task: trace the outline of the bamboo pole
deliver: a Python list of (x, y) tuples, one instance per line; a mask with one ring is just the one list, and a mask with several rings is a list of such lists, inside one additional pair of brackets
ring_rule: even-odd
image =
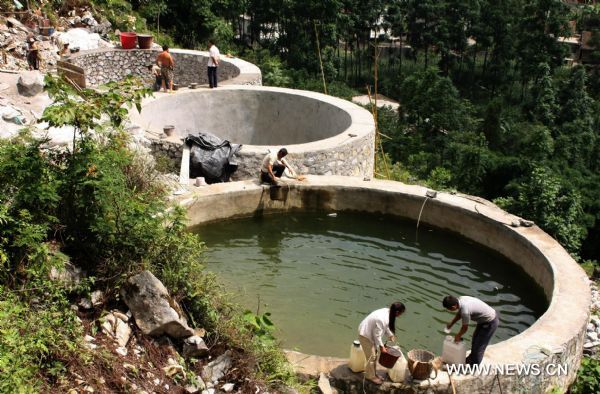
[(320, 65), (320, 67), (322, 78), (324, 93), (328, 95), (324, 72), (322, 60), (320, 46), (318, 32), (315, 19), (313, 22), (315, 33), (317, 48)]
[(379, 130), (378, 121), (378, 109), (377, 105), (378, 85), (378, 65), (379, 61), (380, 49), (377, 44), (377, 40), (375, 38), (374, 53), (374, 62), (375, 60), (374, 69), (374, 83), (375, 97), (373, 101), (370, 88), (371, 87), (367, 86), (367, 91), (369, 99), (369, 103), (371, 104), (371, 111), (374, 119), (375, 127), (375, 150), (374, 165), (377, 170), (377, 150), (379, 150), (381, 154), (386, 174), (386, 178), (390, 180), (390, 173), (388, 165), (383, 147), (382, 140)]

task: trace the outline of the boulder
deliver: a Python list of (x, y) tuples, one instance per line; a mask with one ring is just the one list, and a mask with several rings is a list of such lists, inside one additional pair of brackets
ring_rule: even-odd
[(112, 45), (101, 38), (99, 34), (90, 32), (90, 31), (84, 28), (74, 28), (57, 35), (57, 40), (59, 43), (59, 47), (67, 43), (71, 49), (79, 48), (81, 50), (90, 50), (94, 49), (112, 47)]
[(78, 285), (81, 281), (85, 275), (81, 269), (81, 268), (74, 266), (71, 262), (66, 262), (63, 267), (51, 267), (49, 274), (50, 280), (60, 282), (67, 286), (72, 287)]
[(221, 379), (228, 372), (232, 365), (231, 351), (229, 350), (223, 354), (212, 361), (206, 366), (203, 369), (201, 374), (204, 381), (210, 381), (215, 382)]
[(185, 338), (194, 335), (194, 331), (188, 326), (184, 317), (174, 307), (178, 308), (176, 303), (172, 300), (163, 284), (149, 271), (145, 271), (129, 278), (121, 289), (121, 296), (129, 308), (138, 326), (145, 335), (157, 336), (165, 334), (175, 338)]
[(329, 381), (325, 374), (321, 371), (320, 376), (318, 383), (318, 387), (323, 394), (333, 394), (333, 392)]
[(201, 337), (194, 335), (184, 340), (183, 349), (183, 354), (184, 358), (201, 357), (208, 355), (209, 350), (203, 339)]
[(17, 84), (17, 88), (20, 95), (30, 97), (32, 97), (42, 92), (43, 91), (44, 83), (43, 78), (40, 72), (36, 70), (32, 71), (25, 71), (20, 74)]

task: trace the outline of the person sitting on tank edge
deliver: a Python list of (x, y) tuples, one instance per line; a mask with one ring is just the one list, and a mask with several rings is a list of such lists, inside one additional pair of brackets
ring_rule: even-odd
[(284, 158), (288, 153), (287, 148), (281, 148), (277, 153), (273, 152), (268, 153), (263, 159), (260, 174), (261, 182), (277, 185), (277, 178), (281, 178), (284, 172), (285, 168), (288, 168), (291, 174), (295, 174), (293, 170)]
[(476, 321), (477, 325), (472, 338), (471, 352), (466, 359), (466, 364), (476, 365), (480, 364), (483, 359), (484, 353), (489, 343), (499, 324), (499, 319), (497, 311), (484, 302), (474, 297), (466, 296), (457, 297), (449, 295), (444, 298), (442, 303), (444, 308), (450, 311), (457, 311), (456, 315), (450, 323), (445, 327), (449, 330), (457, 321), (462, 319), (462, 325), (459, 331), (454, 338), (455, 342), (459, 342), (468, 329), (468, 325), (470, 320)]
[(382, 308), (370, 313), (360, 324), (358, 330), (359, 336), (359, 340), (363, 349), (367, 363), (365, 367), (365, 378), (376, 384), (383, 384), (383, 379), (376, 375), (376, 369), (377, 353), (378, 349), (382, 353), (387, 353), (387, 350), (382, 340), (384, 333), (392, 342), (396, 342), (395, 331), (395, 319), (405, 312), (406, 309), (404, 304), (400, 302), (395, 302), (388, 308)]

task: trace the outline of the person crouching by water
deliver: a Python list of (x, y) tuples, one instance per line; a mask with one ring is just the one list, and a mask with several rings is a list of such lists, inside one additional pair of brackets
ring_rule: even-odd
[(444, 298), (442, 303), (444, 308), (452, 312), (457, 311), (456, 315), (450, 323), (446, 326), (449, 331), (458, 320), (462, 320), (462, 325), (459, 331), (454, 338), (455, 342), (459, 342), (467, 331), (470, 320), (476, 321), (477, 325), (472, 338), (471, 352), (466, 359), (466, 364), (476, 365), (480, 364), (483, 358), (485, 350), (497, 328), (499, 323), (498, 313), (494, 309), (484, 302), (474, 297), (467, 296), (457, 297), (448, 295)]
[(281, 148), (277, 153), (273, 152), (269, 153), (264, 157), (261, 168), (260, 174), (261, 182), (277, 185), (277, 178), (281, 178), (284, 172), (285, 168), (288, 168), (291, 173), (294, 174), (293, 170), (284, 158), (288, 153), (287, 148)]
[(387, 350), (382, 340), (384, 334), (394, 343), (396, 339), (395, 334), (395, 319), (405, 312), (405, 305), (400, 302), (395, 302), (388, 308), (379, 309), (369, 314), (360, 324), (358, 329), (359, 339), (367, 360), (365, 371), (366, 378), (377, 385), (383, 383), (383, 379), (376, 375), (376, 371), (377, 351), (387, 354)]

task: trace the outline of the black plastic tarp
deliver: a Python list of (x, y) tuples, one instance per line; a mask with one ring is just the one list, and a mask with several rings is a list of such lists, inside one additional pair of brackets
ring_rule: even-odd
[(185, 138), (184, 142), (190, 146), (190, 178), (204, 177), (207, 183), (227, 182), (232, 174), (237, 168), (237, 163), (235, 159), (235, 154), (241, 149), (241, 145), (233, 144), (226, 140), (222, 140), (218, 137), (209, 133), (200, 132), (196, 135), (190, 134)]

